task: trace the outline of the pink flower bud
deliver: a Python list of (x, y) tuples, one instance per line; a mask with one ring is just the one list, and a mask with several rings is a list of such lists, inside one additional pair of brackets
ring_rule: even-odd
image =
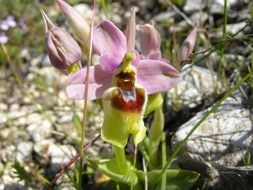
[(64, 15), (67, 21), (72, 29), (74, 34), (82, 44), (86, 44), (88, 41), (90, 29), (90, 27), (89, 25), (82, 15), (78, 11), (68, 4), (62, 0), (57, 0), (57, 3), (61, 11)]
[(178, 53), (178, 59), (179, 63), (181, 66), (182, 67), (187, 61), (189, 57), (192, 53), (196, 42), (197, 36), (197, 31), (198, 25), (196, 25), (188, 35), (186, 39), (184, 41)]
[(81, 49), (75, 40), (64, 30), (54, 25), (43, 11), (41, 11), (44, 20), (45, 28), (45, 39), (46, 47), (50, 61), (51, 61), (52, 65), (58, 69), (63, 70), (67, 70), (71, 64), (77, 63), (81, 59), (82, 53)]

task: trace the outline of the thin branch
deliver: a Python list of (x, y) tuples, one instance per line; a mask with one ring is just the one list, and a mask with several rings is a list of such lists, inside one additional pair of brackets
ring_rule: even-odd
[[(72, 164), (76, 162), (76, 161), (80, 159), (80, 153), (79, 153), (76, 155), (65, 165), (64, 166), (60, 172), (56, 174), (53, 180), (51, 181), (50, 186), (52, 186), (66, 171), (70, 168)], [(100, 138), (101, 135), (100, 134), (95, 137), (87, 144), (83, 147), (82, 152), (84, 152), (93, 145), (98, 138)]]

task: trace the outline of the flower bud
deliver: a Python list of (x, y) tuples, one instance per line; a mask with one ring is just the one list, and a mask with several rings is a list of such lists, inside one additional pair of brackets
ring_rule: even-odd
[(188, 35), (186, 39), (184, 41), (178, 53), (178, 61), (181, 67), (183, 67), (184, 64), (185, 66), (185, 61), (186, 63), (189, 57), (192, 53), (196, 42), (197, 36), (197, 31), (198, 25), (196, 25)]
[(78, 11), (68, 4), (62, 0), (57, 0), (57, 3), (61, 11), (64, 15), (67, 21), (72, 29), (74, 34), (82, 44), (86, 44), (88, 41), (90, 29), (90, 27), (89, 25), (82, 15)]
[(45, 28), (45, 39), (46, 47), (48, 54), (50, 60), (53, 66), (60, 70), (66, 70), (71, 66), (69, 65), (75, 64), (80, 61), (82, 54), (81, 48), (79, 46), (75, 40), (64, 30), (54, 25), (43, 11), (41, 11), (44, 20)]

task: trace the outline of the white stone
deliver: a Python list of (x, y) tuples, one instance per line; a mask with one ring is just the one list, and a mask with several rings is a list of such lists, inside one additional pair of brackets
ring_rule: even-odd
[(42, 157), (47, 158), (49, 156), (48, 151), (48, 149), (50, 145), (55, 143), (55, 140), (53, 139), (46, 139), (42, 140), (38, 142), (35, 143), (34, 147), (34, 151), (39, 155)]
[(76, 151), (72, 146), (68, 145), (64, 145), (50, 144), (49, 148), (48, 149), (48, 154), (50, 155), (51, 159), (51, 169), (53, 172), (54, 173), (58, 171), (62, 166), (68, 162), (75, 156), (77, 152)]
[(41, 120), (41, 122), (39, 123), (29, 125), (27, 128), (28, 133), (30, 134), (35, 142), (38, 142), (49, 137), (51, 135), (52, 129), (53, 131), (52, 124), (47, 120)]
[(193, 12), (201, 10), (204, 6), (204, 2), (203, 4), (202, 0), (187, 0), (187, 1), (184, 7), (183, 8), (184, 11), (190, 13), (188, 12)]
[[(186, 145), (186, 149), (192, 153), (198, 154), (205, 158), (206, 160), (211, 161), (217, 161), (228, 164), (228, 165), (232, 165), (239, 161), (238, 159), (243, 157), (246, 151), (249, 150), (250, 144), (253, 140), (252, 131), (253, 133), (252, 122), (250, 116), (251, 115), (250, 111), (242, 106), (242, 94), (238, 91), (230, 97), (225, 100), (220, 107), (207, 118), (196, 130), (187, 142)], [(193, 118), (179, 128), (179, 129), (175, 134), (175, 140), (176, 144), (182, 141), (194, 126), (196, 125), (206, 112), (208, 110), (203, 110), (205, 111), (200, 112)], [(231, 154), (230, 163), (228, 163), (228, 157), (220, 158), (227, 154)]]
[(181, 106), (179, 107), (184, 107), (193, 108), (201, 104), (202, 99), (221, 89), (221, 84), (218, 80), (216, 74), (205, 68), (197, 66), (190, 66), (192, 67), (185, 68), (181, 74), (182, 80), (175, 88), (171, 89), (168, 93), (169, 100), (168, 104), (171, 105), (173, 101), (178, 103), (176, 104)]
[(17, 149), (17, 153), (16, 158), (18, 162), (23, 163), (21, 162), (26, 162), (30, 161), (33, 148), (33, 143), (30, 141), (22, 141), (24, 142), (20, 142), (18, 145)]
[(7, 162), (14, 161), (15, 159), (15, 157), (16, 149), (14, 145), (10, 145), (6, 146), (6, 148), (3, 148), (2, 147), (0, 156), (3, 162)]
[[(238, 22), (240, 23), (228, 24), (227, 27), (227, 33), (231, 34), (235, 34), (240, 30), (246, 25), (248, 24), (245, 22)], [(241, 32), (237, 35), (241, 35), (244, 33)]]
[(0, 125), (6, 123), (7, 122), (7, 118), (6, 115), (0, 112)]

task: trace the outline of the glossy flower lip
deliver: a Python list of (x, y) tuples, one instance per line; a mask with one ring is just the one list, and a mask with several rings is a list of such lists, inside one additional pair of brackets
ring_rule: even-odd
[[(130, 30), (135, 30), (134, 24), (135, 20), (133, 19), (128, 24), (128, 38), (109, 20), (104, 20), (95, 27), (94, 32), (93, 48), (95, 53), (99, 55), (100, 59), (100, 64), (95, 66), (90, 67), (88, 99), (91, 100), (101, 98), (105, 90), (112, 86), (112, 78), (114, 73), (121, 63), (126, 53), (133, 47), (132, 43), (135, 39), (135, 34)], [(144, 87), (148, 94), (152, 94), (167, 91), (176, 85), (180, 81), (179, 72), (174, 67), (170, 65), (168, 60), (164, 60), (160, 58), (146, 58), (142, 59), (141, 57), (146, 57), (139, 54), (136, 50), (132, 50), (136, 54), (136, 59), (132, 63), (135, 67), (137, 71), (136, 76), (136, 84)], [(84, 83), (86, 76), (86, 68), (85, 68), (70, 76), (67, 85), (66, 91), (68, 96), (73, 99), (84, 99)], [(128, 43), (128, 39), (132, 41), (131, 43)]]

